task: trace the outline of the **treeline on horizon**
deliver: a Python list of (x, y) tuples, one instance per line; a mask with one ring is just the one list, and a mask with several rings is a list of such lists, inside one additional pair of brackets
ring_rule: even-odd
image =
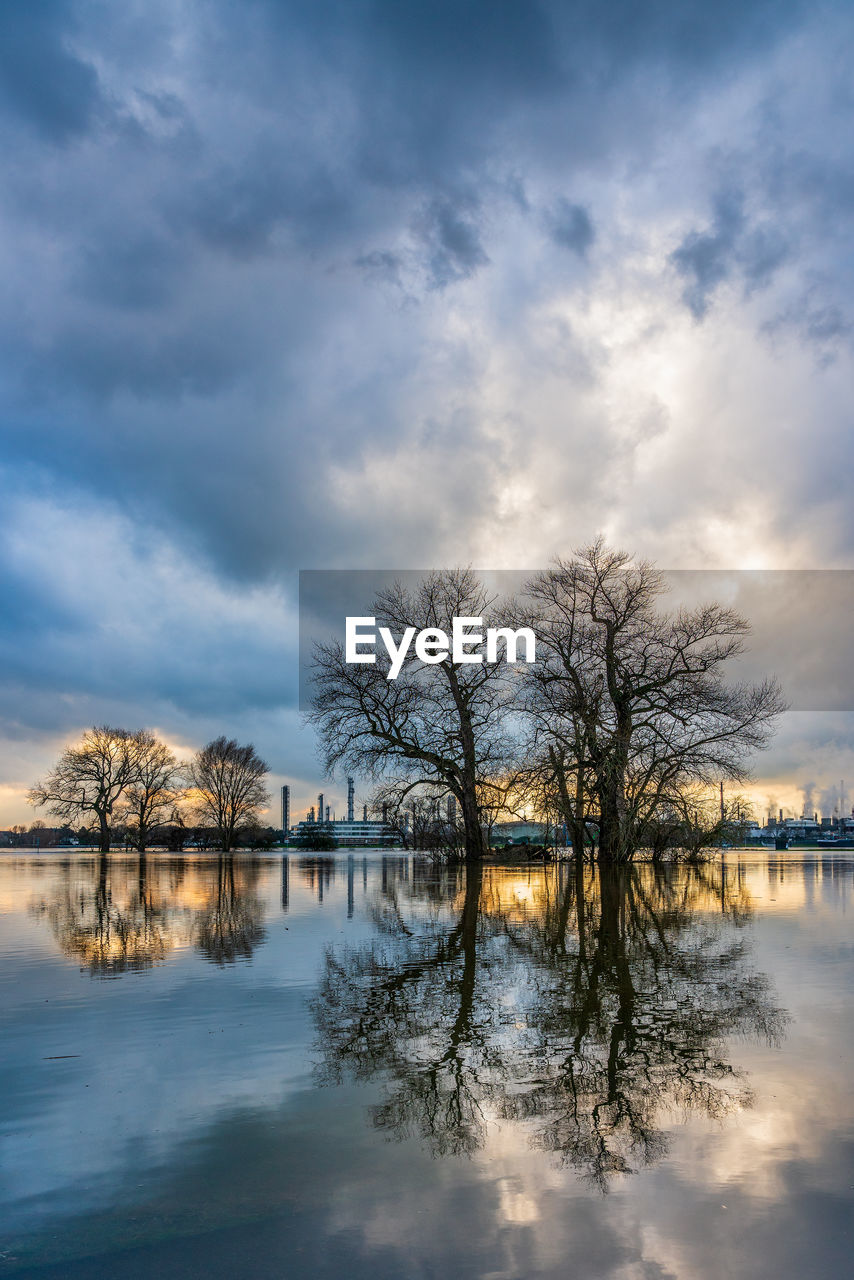
[[(602, 862), (629, 862), (641, 848), (658, 857), (671, 848), (696, 849), (737, 839), (751, 813), (743, 796), (722, 790), (749, 781), (751, 755), (767, 746), (786, 703), (773, 675), (757, 683), (725, 681), (726, 665), (743, 652), (750, 625), (737, 611), (715, 602), (669, 611), (660, 606), (668, 585), (655, 566), (608, 547), (601, 538), (529, 580), (517, 598), (498, 600), (470, 568), (428, 572), (413, 590), (400, 581), (379, 592), (364, 613), (399, 637), (408, 630), (452, 632), (454, 618), (481, 619), (483, 628), (529, 628), (536, 636), (536, 661), (513, 665), (500, 660), (455, 664), (446, 654), (426, 664), (410, 651), (398, 673), (380, 651), (372, 662), (349, 663), (340, 641), (318, 642), (314, 646), (311, 712), (327, 774), (340, 769), (372, 778), (377, 786), (373, 804), (417, 847), (447, 846), (471, 861), (485, 856), (496, 821), (532, 812), (552, 830), (564, 825), (576, 859), (594, 855)], [(448, 797), (453, 797), (454, 820), (441, 810)]]

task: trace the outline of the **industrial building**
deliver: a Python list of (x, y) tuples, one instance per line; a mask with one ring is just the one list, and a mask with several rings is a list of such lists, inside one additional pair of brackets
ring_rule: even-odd
[(333, 837), (338, 845), (343, 847), (396, 846), (400, 844), (400, 836), (381, 821), (358, 820), (351, 823), (344, 819), (319, 822), (306, 820), (299, 822), (291, 831), (291, 836), (298, 838), (320, 832)]
[(395, 846), (400, 844), (399, 834), (390, 828), (385, 821), (368, 820), (367, 805), (363, 806), (362, 819), (355, 819), (355, 796), (354, 779), (348, 776), (347, 817), (343, 819), (336, 819), (331, 816), (331, 806), (325, 803), (324, 793), (318, 795), (316, 808), (312, 806), (306, 819), (290, 828), (289, 821), (289, 788), (282, 787), (282, 827), (285, 838), (303, 838), (322, 833), (333, 838), (340, 847)]

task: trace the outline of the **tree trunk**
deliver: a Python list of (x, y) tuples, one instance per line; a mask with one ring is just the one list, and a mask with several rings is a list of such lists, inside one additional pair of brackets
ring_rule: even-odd
[(99, 852), (105, 853), (110, 851), (111, 843), (111, 833), (108, 821), (105, 814), (98, 814), (99, 820)]
[(625, 791), (627, 748), (619, 744), (609, 756), (603, 773), (598, 780), (600, 811), (599, 861), (611, 863), (630, 861), (632, 854)]
[(150, 836), (149, 823), (143, 808), (141, 808), (138, 817), (137, 849), (140, 854), (145, 854), (148, 841)]
[(449, 671), (449, 681), (459, 717), (463, 761), (459, 776), (465, 840), (465, 856), (467, 861), (482, 859), (486, 851), (477, 794), (477, 758), (471, 712), (463, 696), (453, 666)]
[(465, 843), (465, 854), (466, 860), (481, 860), (486, 852), (476, 795), (473, 785), (469, 787), (464, 784), (463, 789), (462, 803)]
[(580, 763), (576, 766), (576, 781), (574, 802), (570, 800), (566, 771), (562, 760), (554, 749), (550, 747), (549, 752), (552, 766), (558, 785), (559, 808), (570, 835), (574, 858), (579, 861), (583, 860), (585, 849), (585, 836), (584, 807), (585, 801), (583, 775)]

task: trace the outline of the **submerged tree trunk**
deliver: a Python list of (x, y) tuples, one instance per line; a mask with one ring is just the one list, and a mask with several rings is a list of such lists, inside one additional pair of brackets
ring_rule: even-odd
[(629, 816), (627, 808), (625, 786), (628, 752), (627, 745), (621, 743), (609, 755), (605, 768), (598, 778), (598, 787), (600, 807), (600, 833), (598, 858), (601, 862), (617, 863), (630, 861), (633, 853)]
[(465, 856), (467, 861), (479, 861), (485, 856), (486, 846), (481, 821), (480, 811), (474, 787), (469, 788), (464, 786), (461, 805), (463, 817), (465, 846)]
[(486, 851), (477, 786), (477, 756), (475, 735), (471, 710), (459, 682), (456, 671), (451, 667), (448, 678), (459, 720), (462, 760), (459, 772), (465, 841), (465, 855), (467, 861), (482, 859)]
[(569, 834), (575, 859), (582, 862), (585, 854), (586, 828), (584, 817), (585, 795), (583, 774), (580, 762), (576, 766), (576, 781), (573, 799), (570, 797), (565, 765), (557, 751), (550, 747), (549, 752), (551, 762), (558, 788), (558, 807)]
[(150, 828), (147, 816), (142, 806), (138, 816), (137, 847), (138, 852), (142, 855), (145, 854), (150, 837)]

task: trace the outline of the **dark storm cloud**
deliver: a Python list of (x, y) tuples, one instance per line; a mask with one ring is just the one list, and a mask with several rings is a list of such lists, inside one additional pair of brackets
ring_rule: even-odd
[(94, 67), (70, 51), (68, 42), (75, 30), (73, 6), (60, 0), (41, 0), (33, 5), (8, 3), (0, 7), (0, 98), (10, 112), (50, 143), (63, 143), (86, 131), (103, 101)]
[(183, 258), (176, 244), (167, 236), (142, 231), (128, 234), (127, 238), (117, 244), (92, 243), (81, 246), (77, 270), (77, 287), (81, 296), (121, 311), (159, 309), (168, 305), (181, 287), (183, 273)]
[(241, 158), (237, 165), (218, 168), (210, 175), (203, 175), (190, 194), (185, 214), (191, 227), (213, 250), (221, 250), (238, 258), (250, 258), (259, 254), (280, 252), (286, 245), (275, 241), (278, 229), (293, 236), (298, 246), (309, 249), (337, 242), (346, 233), (351, 217), (353, 198), (342, 175), (333, 173), (315, 154), (299, 155), (299, 148), (284, 146), (281, 139), (262, 146), (252, 158)]
[(374, 250), (358, 257), (354, 264), (363, 270), (367, 279), (378, 282), (400, 285), (402, 264), (400, 257), (395, 252)]
[(546, 98), (564, 83), (566, 72), (556, 42), (551, 6), (524, 0), (506, 0), (501, 5), (451, 0), (418, 0), (403, 5), (392, 0), (327, 0), (315, 5), (258, 4), (252, 9), (260, 28), (274, 34), (268, 47), (270, 63), (275, 68), (283, 41), (302, 40), (309, 60), (327, 77), (333, 107), (343, 95), (347, 112), (346, 127), (353, 160), (363, 180), (391, 187), (421, 182), (445, 182), (451, 168), (481, 161), (496, 130), (509, 113)]
[(854, 325), (840, 305), (836, 303), (824, 304), (814, 299), (818, 290), (812, 289), (807, 291), (794, 303), (777, 312), (765, 325), (766, 331), (772, 336), (783, 334), (789, 329), (795, 330), (804, 344), (810, 346), (816, 353), (819, 364), (823, 367), (833, 363), (843, 346), (854, 330)]
[(566, 107), (590, 91), (598, 95), (598, 114), (608, 111), (601, 92), (614, 87), (615, 80), (646, 64), (667, 78), (698, 77), (770, 45), (803, 7), (799, 0), (708, 5), (702, 0), (660, 0), (640, 6), (632, 0), (617, 0), (605, 5), (587, 0), (507, 0), (499, 6), (486, 0), (353, 0), (324, 0), (310, 6), (263, 2), (250, 7), (259, 31), (270, 37), (267, 46), (268, 79), (255, 80), (260, 94), (269, 95), (282, 41), (302, 41), (317, 65), (349, 87), (348, 105), (358, 123), (354, 131), (356, 152), (367, 176), (390, 183), (445, 179), (448, 165), (481, 159), (492, 141), (516, 121), (544, 108), (550, 113), (546, 130), (561, 141), (589, 130), (592, 121), (565, 114)]
[(468, 278), (489, 261), (481, 243), (479, 230), (474, 219), (474, 211), (454, 204), (447, 200), (436, 200), (417, 218), (416, 233), (423, 242), (430, 286), (441, 289), (456, 281)]
[(707, 231), (691, 231), (671, 256), (677, 271), (687, 282), (683, 296), (686, 304), (697, 319), (704, 318), (716, 288), (737, 272), (748, 289), (766, 284), (785, 259), (787, 251), (786, 243), (779, 231), (772, 227), (750, 227), (745, 214), (742, 193), (735, 191), (723, 191), (716, 200), (712, 225)]
[(707, 309), (709, 297), (714, 288), (726, 278), (734, 259), (736, 245), (744, 224), (741, 202), (737, 197), (727, 196), (720, 200), (716, 209), (712, 229), (705, 232), (692, 231), (673, 254), (672, 259), (679, 273), (689, 281), (684, 294), (685, 301), (697, 319), (702, 318)]
[(588, 211), (581, 205), (573, 204), (562, 197), (557, 201), (546, 217), (546, 223), (549, 233), (556, 244), (566, 248), (583, 257), (592, 244), (595, 238), (594, 228)]

